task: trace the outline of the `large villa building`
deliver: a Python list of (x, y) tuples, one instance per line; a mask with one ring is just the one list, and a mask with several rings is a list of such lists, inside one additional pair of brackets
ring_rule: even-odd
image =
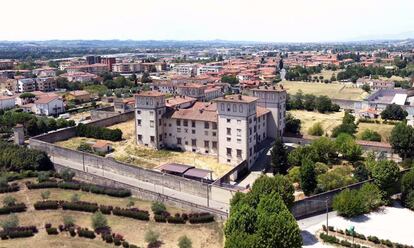
[(282, 134), (285, 124), (286, 96), (286, 90), (274, 87), (263, 87), (249, 90), (250, 95), (229, 95), (217, 98), (210, 102), (193, 101), (190, 105), (174, 105), (170, 100), (166, 99), (163, 93), (156, 91), (149, 91), (141, 92), (135, 95), (135, 105), (136, 139), (138, 144), (144, 145), (155, 149), (168, 148), (178, 149), (217, 156), (219, 162), (235, 166), (246, 160), (249, 169), (257, 159), (260, 144), (268, 138), (275, 138)]

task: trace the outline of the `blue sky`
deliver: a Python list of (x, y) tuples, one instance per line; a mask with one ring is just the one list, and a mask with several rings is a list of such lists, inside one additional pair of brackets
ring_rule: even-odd
[(0, 20), (2, 24), (0, 30), (0, 40), (36, 40), (59, 39), (124, 39), (145, 40), (149, 39), (204, 40), (222, 39), (227, 40), (269, 41), (277, 42), (326, 41), (346, 40), (366, 36), (376, 36), (386, 34), (396, 34), (414, 31), (414, 0), (248, 0), (115, 0), (4, 0), (1, 4), (1, 9)]

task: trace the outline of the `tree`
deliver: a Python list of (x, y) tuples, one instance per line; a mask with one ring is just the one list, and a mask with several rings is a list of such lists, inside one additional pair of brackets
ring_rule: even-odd
[(316, 108), (318, 112), (323, 113), (331, 111), (332, 105), (332, 101), (326, 96), (321, 96), (317, 97), (315, 102)]
[(73, 226), (75, 225), (75, 221), (73, 217), (72, 216), (64, 215), (63, 218), (63, 222), (66, 227)]
[(75, 193), (71, 196), (71, 202), (79, 202), (80, 201), (80, 197), (79, 194)]
[(352, 162), (359, 160), (362, 154), (362, 149), (356, 142), (354, 138), (350, 135), (346, 133), (342, 133), (335, 139), (335, 144), (338, 150), (342, 155), (344, 158)]
[(313, 111), (316, 107), (316, 97), (315, 95), (307, 94), (305, 95), (304, 96), (304, 106), (305, 110), (309, 111)]
[(152, 81), (152, 80), (148, 72), (144, 72), (141, 77), (141, 83), (145, 84), (147, 83), (151, 83)]
[(324, 133), (324, 131), (320, 122), (318, 122), (314, 123), (308, 130), (308, 134), (310, 135), (317, 136), (322, 136)]
[(276, 137), (275, 143), (271, 151), (271, 164), (273, 168), (273, 173), (276, 174), (280, 173), (281, 174), (286, 174), (289, 167), (287, 159), (287, 148), (280, 137)]
[(361, 134), (361, 139), (363, 140), (372, 141), (381, 142), (381, 135), (377, 132), (369, 129), (365, 129)]
[(372, 178), (374, 179), (374, 183), (383, 191), (386, 193), (384, 196), (389, 197), (392, 191), (392, 189), (395, 185), (399, 179), (400, 171), (397, 165), (394, 161), (390, 160), (381, 160), (376, 164), (372, 170)]
[(340, 193), (334, 197), (332, 206), (335, 211), (340, 215), (345, 217), (348, 218), (354, 217), (365, 213), (366, 212), (366, 208), (364, 204), (363, 200), (360, 194), (358, 194), (356, 190), (345, 189)]
[(234, 76), (230, 76), (224, 75), (223, 77), (222, 75), (221, 82), (226, 83), (227, 83), (233, 86), (239, 84), (239, 82), (238, 78)]
[(403, 120), (407, 117), (408, 113), (400, 106), (394, 103), (390, 105), (387, 105), (385, 109), (381, 113), (381, 118), (385, 120)]
[(359, 181), (364, 181), (369, 179), (369, 171), (363, 163), (361, 163), (355, 168), (354, 173), (354, 177)]
[(152, 229), (148, 229), (150, 230), (146, 231), (145, 236), (145, 238), (144, 236), (146, 242), (147, 242), (150, 247), (158, 243), (158, 241), (160, 234), (157, 232), (152, 230)]
[(102, 213), (102, 212), (98, 210), (98, 211), (93, 214), (91, 218), (92, 223), (92, 227), (96, 230), (96, 229), (108, 227), (107, 219), (106, 218)]
[(381, 191), (377, 185), (370, 183), (366, 183), (359, 189), (358, 193), (362, 199), (365, 206), (368, 211), (372, 211), (377, 209), (382, 205), (385, 203), (382, 200), (383, 196), (383, 192)]
[(403, 160), (414, 157), (414, 131), (413, 127), (409, 126), (404, 122), (396, 125), (392, 130), (389, 141), (394, 151), (403, 158)]
[(314, 147), (312, 146), (301, 146), (291, 151), (288, 155), (288, 161), (291, 166), (301, 166), (302, 162), (302, 160), (306, 158), (314, 162), (320, 161), (319, 160), (319, 156)]
[(371, 91), (371, 88), (369, 84), (365, 84), (362, 86), (362, 90), (363, 90), (368, 93)]
[(337, 158), (337, 150), (335, 144), (336, 143), (329, 138), (325, 137), (321, 137), (313, 141), (311, 145), (310, 145), (313, 150), (313, 151), (317, 156), (315, 160), (312, 161), (316, 162), (331, 163), (333, 159)]
[(302, 161), (302, 165), (300, 169), (300, 184), (304, 194), (308, 196), (314, 192), (317, 186), (316, 176), (314, 164), (311, 160), (310, 160), (306, 158)]
[(353, 177), (352, 176), (352, 172), (351, 168), (347, 167), (337, 167), (323, 174), (318, 175), (317, 178), (317, 192), (324, 192), (335, 189), (339, 188), (344, 187), (357, 182), (357, 180)]
[(286, 206), (290, 209), (293, 205), (294, 199), (294, 188), (290, 181), (284, 176), (280, 175), (276, 175), (272, 177), (267, 176), (263, 175), (256, 179), (252, 186), (251, 193), (250, 204), (256, 206), (259, 201), (261, 196), (274, 192), (278, 193), (281, 197)]
[(414, 192), (414, 170), (410, 170), (410, 171), (406, 173), (402, 176), (401, 183), (401, 200), (404, 206), (406, 206), (407, 202), (407, 198), (410, 193), (413, 192)]
[(355, 117), (351, 114), (349, 112), (345, 112), (342, 122), (342, 124), (334, 128), (331, 135), (332, 137), (336, 137), (340, 134), (342, 133), (346, 133), (352, 135), (354, 135), (356, 132), (357, 126), (355, 123)]
[(183, 236), (181, 236), (178, 241), (178, 247), (181, 248), (192, 248), (192, 243), (191, 239), (190, 239), (185, 235)]
[(29, 99), (37, 97), (33, 94), (34, 93), (27, 92), (20, 94), (19, 98), (20, 97), (22, 99)]
[(285, 132), (293, 134), (300, 134), (301, 124), (301, 123), (300, 119), (295, 118), (291, 113), (287, 113), (285, 123)]

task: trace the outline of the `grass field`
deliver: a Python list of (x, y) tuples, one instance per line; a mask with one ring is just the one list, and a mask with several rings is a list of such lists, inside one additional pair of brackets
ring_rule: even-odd
[[(308, 129), (312, 126), (317, 122), (320, 122), (325, 132), (331, 135), (332, 130), (334, 128), (342, 123), (342, 119), (344, 115), (344, 112), (338, 112), (323, 114), (316, 112), (312, 112), (301, 110), (291, 110), (290, 113), (296, 118), (301, 119), (301, 134), (308, 134)], [(382, 142), (388, 142), (391, 132), (394, 126), (393, 125), (373, 123), (364, 123), (360, 122), (358, 126), (356, 137), (359, 138), (361, 134), (364, 130), (369, 129), (378, 132), (382, 137)]]
[[(63, 222), (63, 216), (71, 216), (75, 219), (75, 223), (79, 226), (91, 228), (91, 214), (83, 212), (58, 210), (35, 211), (32, 204), (41, 199), (40, 195), (42, 191), (46, 191), (46, 189), (32, 190), (24, 189), (18, 192), (9, 194), (0, 194), (0, 201), (2, 201), (6, 195), (13, 195), (19, 202), (23, 202), (29, 207), (27, 212), (16, 214), (19, 218), (20, 225), (36, 225), (39, 229), (39, 233), (33, 237), (29, 238), (10, 240), (1, 240), (0, 247), (42, 248), (47, 247), (68, 247), (75, 248), (115, 247), (106, 244), (99, 238), (92, 240), (77, 237), (72, 238), (63, 233), (56, 236), (48, 236), (43, 228), (45, 223), (50, 223), (56, 227)], [(187, 235), (193, 241), (193, 247), (201, 247), (214, 248), (222, 247), (223, 241), (222, 222), (217, 222), (197, 225), (185, 224), (181, 225), (164, 223), (156, 223), (153, 219), (148, 222), (110, 215), (107, 215), (108, 223), (114, 232), (122, 234), (130, 243), (135, 244), (141, 247), (147, 247), (143, 236), (147, 230), (152, 229), (160, 233), (160, 239), (163, 243), (161, 247), (177, 247), (178, 238), (183, 235)], [(73, 193), (77, 193), (81, 196), (80, 200), (116, 206), (125, 207), (128, 200), (78, 191), (55, 189), (47, 189), (51, 193), (50, 200), (68, 200)], [(141, 209), (150, 211), (150, 202), (135, 199), (135, 206)], [(166, 206), (171, 213), (181, 212), (182, 210)], [(0, 222), (8, 216), (1, 215)]]
[[(118, 128), (122, 130), (123, 134), (123, 140), (119, 142), (110, 142), (113, 144), (114, 152), (110, 153), (108, 156), (112, 157), (119, 161), (148, 168), (154, 168), (166, 163), (173, 163), (171, 162), (193, 165), (199, 168), (211, 170), (213, 171), (213, 178), (217, 178), (226, 173), (231, 168), (227, 165), (219, 163), (216, 156), (212, 156), (190, 152), (179, 152), (163, 150), (155, 150), (135, 143), (135, 126), (134, 119), (126, 122), (121, 123), (108, 127), (113, 129)], [(68, 140), (58, 142), (57, 144), (66, 148), (75, 149), (83, 142), (95, 142), (98, 140), (87, 138), (75, 137)]]
[(313, 112), (301, 110), (290, 110), (292, 111), (288, 111), (295, 117), (301, 120), (301, 133), (304, 134), (308, 134), (308, 129), (315, 124), (315, 123), (320, 122), (323, 128), (328, 135), (330, 135), (333, 128), (341, 124), (344, 113), (342, 112), (337, 112), (325, 114), (322, 114), (317, 112)]
[(324, 84), (326, 83), (316, 83), (296, 81), (283, 81), (282, 84), (287, 90), (288, 94), (294, 94), (301, 90), (304, 94), (325, 95), (331, 98), (339, 99), (352, 100), (361, 100), (368, 95), (362, 89), (342, 84), (336, 83)]

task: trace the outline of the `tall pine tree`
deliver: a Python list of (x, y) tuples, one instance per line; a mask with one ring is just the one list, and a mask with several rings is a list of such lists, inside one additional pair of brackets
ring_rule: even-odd
[(286, 174), (289, 167), (287, 157), (288, 155), (286, 146), (283, 143), (282, 139), (279, 136), (276, 140), (271, 152), (271, 164), (273, 169), (273, 173), (276, 174), (280, 173), (281, 174)]

